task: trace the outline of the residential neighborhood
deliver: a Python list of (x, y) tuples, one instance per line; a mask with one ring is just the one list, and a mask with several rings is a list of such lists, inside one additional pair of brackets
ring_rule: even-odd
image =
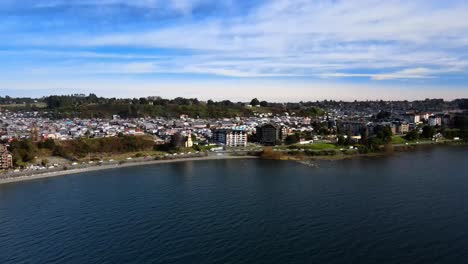
[(419, 134), (434, 128), (427, 139), (432, 140), (446, 139), (455, 140), (461, 137), (459, 123), (467, 118), (465, 110), (456, 107), (441, 109), (437, 111), (427, 111), (414, 109), (409, 111), (398, 103), (384, 109), (380, 109), (367, 102), (368, 107), (361, 107), (359, 102), (338, 104), (329, 102), (320, 102), (323, 112), (315, 115), (305, 116), (289, 111), (278, 113), (269, 112), (267, 107), (245, 103), (245, 107), (252, 111), (253, 115), (218, 118), (205, 118), (195, 117), (189, 112), (174, 118), (151, 116), (134, 118), (122, 117), (116, 112), (107, 118), (52, 118), (44, 110), (32, 111), (20, 111), (5, 107), (0, 110), (0, 139), (3, 143), (1, 147), (0, 168), (5, 169), (13, 168), (16, 164), (14, 155), (9, 144), (19, 140), (30, 140), (35, 143), (49, 141), (64, 142), (82, 139), (116, 138), (123, 137), (142, 137), (151, 138), (152, 144), (161, 146), (161, 150), (168, 151), (162, 147), (171, 144), (176, 147), (195, 148), (199, 150), (218, 150), (252, 149), (263, 146), (297, 145), (332, 144), (361, 144), (366, 140), (377, 136), (383, 128), (387, 128), (393, 137), (403, 137), (413, 131)]

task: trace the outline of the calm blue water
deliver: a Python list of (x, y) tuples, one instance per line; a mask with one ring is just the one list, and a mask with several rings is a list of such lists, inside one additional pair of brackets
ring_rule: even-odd
[(387, 157), (321, 163), (317, 169), (292, 162), (248, 160), (206, 161), (189, 162), (94, 172), (4, 185), (0, 185), (0, 263), (439, 263), (468, 263), (468, 148), (438, 148), (410, 153), (402, 153)]

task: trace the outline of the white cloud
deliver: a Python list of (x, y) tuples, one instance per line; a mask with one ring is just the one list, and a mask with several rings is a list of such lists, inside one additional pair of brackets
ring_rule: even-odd
[[(421, 79), (438, 78), (449, 72), (467, 73), (467, 53), (468, 19), (463, 19), (468, 12), (468, 5), (462, 1), (449, 1), (444, 4), (437, 0), (416, 0), (412, 1), (394, 0), (383, 1), (371, 0), (349, 0), (345, 1), (319, 0), (314, 1), (298, 0), (270, 0), (244, 16), (232, 17), (218, 17), (184, 21), (144, 31), (130, 31), (119, 33), (111, 31), (105, 33), (93, 34), (77, 31), (63, 36), (47, 35), (23, 41), (16, 36), (10, 37), (11, 42), (18, 44), (36, 45), (52, 49), (63, 46), (78, 49), (93, 47), (122, 47), (180, 49), (188, 55), (168, 56), (155, 56), (147, 54), (106, 54), (101, 52), (63, 51), (65, 58), (68, 52), (74, 60), (74, 67), (63, 62), (42, 66), (42, 72), (55, 71), (59, 72), (61, 68), (76, 69), (76, 73), (125, 73), (129, 74), (152, 73), (186, 73), (209, 74), (239, 77), (305, 76), (340, 77), (367, 77), (376, 81), (399, 79)], [(81, 0), (73, 3), (99, 5), (122, 4), (145, 8), (156, 8), (164, 6), (188, 15), (198, 6), (207, 2), (203, 0), (190, 1), (186, 0), (137, 0), (133, 1), (113, 0)], [(48, 1), (49, 4), (64, 4), (64, 0)], [(86, 59), (104, 59), (98, 64)], [(57, 55), (58, 51), (45, 51)]]
[(420, 79), (435, 78), (432, 75), (435, 71), (425, 68), (414, 68), (410, 69), (406, 69), (399, 71), (388, 73), (383, 74), (373, 73), (329, 73), (321, 74), (322, 77), (369, 77), (374, 80), (383, 80), (406, 79)]

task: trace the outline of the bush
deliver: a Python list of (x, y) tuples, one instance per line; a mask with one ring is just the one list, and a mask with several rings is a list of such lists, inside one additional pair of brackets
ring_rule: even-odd
[(415, 141), (419, 139), (419, 131), (418, 133), (417, 129), (413, 129), (413, 130), (407, 133), (404, 137), (406, 140), (411, 141)]
[(53, 150), (55, 149), (56, 145), (55, 141), (52, 139), (48, 139), (46, 140), (38, 143), (38, 148), (42, 149), (46, 149)]
[(152, 150), (154, 145), (153, 140), (147, 137), (125, 136), (121, 137), (102, 138), (86, 139), (80, 139), (61, 142), (54, 150), (54, 155), (60, 156), (65, 158), (76, 157), (81, 158), (85, 157), (90, 153), (104, 153), (119, 154), (131, 152)]
[(14, 140), (11, 144), (10, 146), (13, 157), (13, 161), (15, 166), (21, 165), (24, 163), (33, 161), (38, 151), (37, 147), (33, 142), (31, 139), (26, 139), (22, 140)]

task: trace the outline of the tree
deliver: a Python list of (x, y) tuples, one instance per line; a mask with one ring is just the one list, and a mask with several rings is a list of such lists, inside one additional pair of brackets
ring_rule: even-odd
[(391, 114), (390, 112), (386, 111), (381, 111), (377, 114), (376, 118), (377, 120), (381, 120), (390, 118)]
[(37, 152), (37, 146), (33, 143), (31, 139), (26, 139), (22, 140), (16, 140), (12, 142), (11, 143), (11, 149), (13, 156), (13, 160), (15, 164), (16, 165), (20, 165), (21, 163), (33, 161)]
[(346, 141), (345, 137), (343, 135), (339, 135), (338, 137), (337, 144), (343, 146), (341, 145), (345, 145)]
[(141, 97), (143, 98), (139, 98), (139, 104), (145, 105), (149, 103), (150, 102), (146, 99), (148, 98), (145, 98)]
[(252, 106), (256, 106), (260, 104), (260, 101), (256, 98), (255, 98), (251, 100), (250, 105)]
[(179, 133), (175, 133), (175, 134), (171, 136), (171, 142), (169, 144), (169, 148), (172, 150), (177, 150), (183, 146), (184, 145), (185, 137), (183, 136)]
[(382, 141), (382, 143), (386, 144), (391, 142), (392, 140), (392, 132), (390, 127), (388, 126), (377, 126), (374, 131), (376, 135), (376, 138)]
[(267, 107), (268, 106), (268, 102), (266, 101), (262, 101), (259, 103), (261, 107)]
[(412, 130), (405, 135), (404, 138), (409, 141), (414, 141), (419, 139), (419, 133), (417, 129), (414, 129)]
[(49, 138), (49, 139), (44, 140), (46, 141), (40, 142), (38, 143), (38, 147), (41, 148), (45, 149), (54, 150), (56, 146), (55, 142), (54, 140)]
[(293, 135), (288, 135), (285, 139), (285, 144), (290, 145), (298, 143), (300, 140), (299, 135), (295, 134), (291, 134)]
[(432, 139), (433, 137), (436, 133), (436, 129), (434, 127), (430, 126), (424, 126), (422, 132), (422, 137), (428, 139)]

